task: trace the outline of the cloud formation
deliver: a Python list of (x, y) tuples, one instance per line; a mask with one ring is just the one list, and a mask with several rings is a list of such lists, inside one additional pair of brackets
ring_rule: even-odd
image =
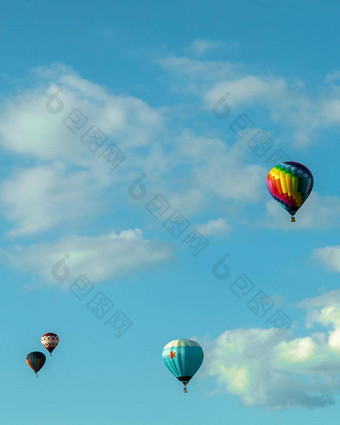
[(217, 101), (227, 93), (228, 97), (227, 103), (232, 110), (243, 112), (248, 112), (253, 108), (259, 109), (260, 104), (262, 111), (267, 111), (268, 117), (273, 123), (281, 125), (285, 132), (290, 131), (289, 137), (290, 143), (305, 146), (316, 139), (322, 131), (328, 128), (340, 126), (340, 90), (337, 84), (338, 74), (334, 73), (327, 75), (315, 92), (310, 93), (302, 80), (289, 80), (281, 76), (260, 73), (256, 74), (247, 72), (240, 64), (183, 57), (170, 56), (158, 62), (161, 66), (170, 72), (173, 77), (173, 86), (177, 92), (180, 86), (184, 90), (200, 98), (203, 106), (211, 111)]
[(275, 334), (275, 329), (244, 329), (228, 330), (212, 341), (207, 341), (209, 352), (206, 362), (208, 375), (216, 377), (222, 389), (228, 393), (237, 396), (243, 404), (251, 406), (259, 406), (269, 409), (278, 409), (302, 407), (310, 408), (325, 407), (334, 403), (334, 396), (340, 393), (340, 380), (338, 376), (340, 365), (340, 290), (326, 293), (319, 297), (312, 299), (307, 299), (300, 303), (299, 307), (307, 310), (307, 316), (306, 329), (311, 329), (315, 325), (320, 326), (326, 330), (312, 332), (306, 337), (294, 337), (291, 331), (286, 333), (279, 337)]
[[(143, 172), (147, 177), (149, 193), (162, 193), (173, 207), (188, 215), (196, 214), (215, 202), (229, 200), (242, 203), (255, 202), (261, 197), (263, 167), (245, 163), (246, 150), (239, 142), (229, 142), (185, 128), (166, 129), (166, 114), (171, 115), (171, 111), (156, 109), (139, 99), (130, 96), (114, 95), (105, 88), (82, 78), (70, 68), (60, 65), (55, 65), (49, 68), (41, 68), (35, 71), (40, 84), (8, 99), (2, 106), (0, 113), (0, 143), (4, 149), (16, 155), (18, 164), (10, 175), (5, 177), (0, 189), (4, 217), (12, 223), (13, 227), (8, 234), (13, 237), (32, 235), (56, 228), (62, 224), (72, 222), (72, 210), (79, 224), (91, 215), (100, 214), (102, 207), (97, 195), (101, 194), (103, 198), (108, 191), (126, 189), (137, 174)], [(126, 154), (126, 159), (115, 173), (109, 173), (101, 157), (107, 146), (113, 143)], [(94, 126), (107, 138), (101, 147), (92, 140), (93, 145), (89, 146), (83, 135)], [(233, 182), (238, 174), (237, 185)]]
[[(3, 204), (2, 214), (13, 226), (8, 235), (18, 237), (42, 233), (72, 222), (71, 210), (76, 210), (78, 223), (103, 212), (103, 206), (98, 200), (98, 193), (105, 197), (109, 190), (122, 191), (141, 173), (145, 174), (150, 195), (160, 193), (167, 199), (171, 206), (190, 218), (204, 211), (215, 214), (214, 208), (221, 205), (224, 214), (235, 207), (239, 210), (246, 204), (262, 201), (266, 191), (262, 183), (267, 171), (264, 166), (247, 161), (248, 148), (232, 132), (223, 140), (210, 131), (195, 131), (184, 126), (173, 128), (167, 124), (173, 113), (172, 108), (155, 108), (140, 99), (126, 95), (115, 95), (106, 88), (80, 77), (75, 71), (62, 65), (55, 65), (48, 68), (40, 68), (35, 71), (39, 83), (5, 101), (0, 110), (0, 145), (16, 157), (19, 164), (10, 175), (5, 175), (0, 190), (0, 198)], [(242, 108), (260, 103), (270, 110), (274, 121), (287, 114), (292, 114), (285, 123), (301, 131), (303, 121), (309, 129), (329, 123), (336, 124), (336, 103), (340, 93), (335, 84), (336, 76), (327, 78), (324, 83), (328, 88), (327, 94), (320, 95), (320, 105), (316, 106), (314, 98), (312, 103), (301, 82), (288, 82), (283, 77), (246, 74), (240, 65), (175, 57), (168, 57), (158, 62), (165, 68), (180, 78), (179, 86), (200, 96), (205, 107), (210, 107), (226, 91), (230, 92), (227, 102), (231, 108)], [(298, 216), (295, 228), (323, 228), (337, 225), (340, 212), (340, 201), (338, 197), (328, 197), (313, 193), (304, 206), (304, 215)], [(115, 143), (126, 155), (126, 159), (115, 173), (109, 173), (101, 156), (109, 143)], [(267, 216), (264, 225), (272, 227), (292, 229), (289, 222), (283, 218), (284, 212), (272, 200), (266, 203)], [(107, 138), (103, 145), (91, 150), (82, 136), (95, 125)], [(328, 109), (327, 105), (332, 105), (326, 115), (330, 118), (319, 123), (318, 116)], [(228, 225), (232, 225), (232, 217), (227, 215)]]

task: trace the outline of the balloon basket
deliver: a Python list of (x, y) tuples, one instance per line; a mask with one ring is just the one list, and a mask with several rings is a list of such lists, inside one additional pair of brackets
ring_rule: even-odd
[(295, 220), (296, 222), (295, 217), (291, 217), (291, 222), (295, 222)]

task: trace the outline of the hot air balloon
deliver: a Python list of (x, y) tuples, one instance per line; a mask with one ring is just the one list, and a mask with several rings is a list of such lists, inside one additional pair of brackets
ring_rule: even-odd
[(44, 366), (46, 359), (45, 355), (43, 353), (39, 352), (32, 352), (27, 355), (26, 360), (27, 363), (34, 372), (35, 372), (37, 378), (38, 375), (37, 372)]
[(282, 207), (286, 209), (291, 215), (291, 222), (295, 222), (295, 214), (307, 199), (312, 190), (314, 182), (313, 176), (310, 170), (305, 166), (299, 163), (290, 161), (286, 161), (277, 165), (269, 171), (267, 178), (267, 186), (274, 199), (280, 203)]
[(202, 347), (195, 341), (187, 339), (179, 339), (170, 342), (163, 348), (162, 357), (165, 364), (172, 374), (180, 381), (184, 384), (184, 392), (187, 393), (187, 385), (191, 379), (199, 369), (203, 361), (204, 355)]
[(59, 336), (54, 333), (45, 333), (41, 338), (41, 342), (44, 347), (50, 352), (50, 356), (52, 356), (52, 353), (53, 351), (57, 346), (59, 342)]

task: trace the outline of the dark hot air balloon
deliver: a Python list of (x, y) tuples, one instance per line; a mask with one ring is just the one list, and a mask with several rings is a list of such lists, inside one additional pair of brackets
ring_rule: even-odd
[(27, 355), (26, 360), (27, 363), (34, 372), (35, 372), (36, 376), (38, 376), (38, 373), (37, 372), (44, 366), (46, 359), (45, 355), (43, 353), (39, 352), (32, 352)]

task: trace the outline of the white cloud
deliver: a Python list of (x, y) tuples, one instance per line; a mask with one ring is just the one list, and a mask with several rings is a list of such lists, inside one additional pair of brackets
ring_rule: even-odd
[(221, 96), (221, 94), (230, 93), (228, 99), (228, 103), (233, 107), (240, 105), (244, 106), (249, 105), (254, 101), (258, 102), (260, 100), (262, 104), (268, 103), (279, 97), (286, 95), (287, 90), (285, 81), (282, 79), (271, 77), (265, 78), (257, 76), (250, 75), (243, 77), (226, 82), (217, 83), (213, 88), (204, 95), (207, 103), (212, 106)]
[(231, 63), (203, 60), (195, 60), (183, 57), (172, 56), (157, 62), (174, 75), (173, 87), (178, 91), (188, 91), (200, 98), (205, 108), (211, 110), (218, 101), (228, 92), (229, 96), (226, 102), (232, 110), (244, 112), (244, 108), (248, 109), (261, 106), (262, 110), (268, 111), (271, 120), (282, 125), (287, 133), (287, 137), (290, 143), (298, 144), (302, 146), (308, 144), (319, 137), (321, 131), (327, 128), (340, 126), (340, 88), (332, 83), (338, 78), (338, 72), (328, 76), (313, 93), (308, 92), (308, 87), (300, 80), (289, 80), (281, 76), (264, 74), (251, 74), (240, 65)]
[[(0, 197), (4, 206), (2, 211), (4, 216), (15, 226), (8, 234), (15, 237), (29, 235), (52, 229), (62, 224), (80, 223), (93, 214), (101, 212), (103, 192), (108, 186), (118, 185), (129, 178), (127, 170), (122, 165), (118, 173), (109, 173), (109, 164), (100, 156), (113, 141), (127, 156), (130, 148), (141, 157), (148, 154), (148, 149), (158, 142), (155, 137), (163, 127), (163, 115), (139, 99), (129, 96), (116, 96), (109, 93), (107, 89), (80, 77), (71, 69), (58, 64), (49, 68), (40, 68), (34, 71), (39, 83), (38, 87), (22, 91), (3, 103), (0, 113), (0, 144), (7, 150), (17, 155), (17, 162), (10, 177), (6, 176), (0, 188)], [(93, 153), (80, 137), (95, 124), (107, 139), (103, 146)], [(82, 116), (81, 129), (77, 130), (71, 124)], [(130, 152), (130, 164), (134, 164), (134, 154)], [(31, 164), (29, 168), (19, 167), (21, 159), (23, 165)], [(76, 115), (69, 116), (70, 112), (77, 110)], [(142, 155), (138, 154), (140, 149), (146, 150)]]
[(299, 306), (307, 310), (313, 308), (326, 306), (324, 305), (331, 305), (332, 303), (339, 304), (340, 306), (340, 288), (339, 290), (335, 290), (323, 293), (323, 294), (317, 297), (312, 298), (308, 298), (299, 303)]
[(197, 40), (196, 40), (194, 40), (189, 47), (189, 50), (195, 55), (199, 56), (203, 56), (206, 52), (210, 50), (215, 49), (224, 45), (224, 43), (220, 41)]
[(334, 100), (331, 96), (326, 98), (321, 89), (317, 98), (309, 96), (309, 95), (302, 81), (287, 81), (283, 77), (267, 75), (258, 75), (246, 74), (243, 72), (238, 75), (230, 78), (225, 78), (221, 81), (216, 82), (210, 90), (206, 91), (204, 99), (207, 108), (212, 108), (215, 104), (225, 93), (229, 93), (227, 102), (232, 109), (242, 110), (244, 108), (249, 109), (261, 105), (262, 109), (269, 112), (269, 116), (273, 122), (278, 123), (285, 127), (285, 131), (290, 128), (292, 142), (302, 145), (308, 145), (324, 127), (328, 127), (340, 124), (334, 116), (335, 111), (331, 104)]
[(180, 139), (181, 145), (179, 148), (179, 155), (184, 156), (194, 163), (193, 174), (193, 178), (196, 185), (208, 193), (214, 194), (223, 199), (231, 199), (243, 202), (256, 202), (262, 190), (263, 183), (262, 178), (264, 171), (262, 166), (243, 163), (246, 152), (241, 142), (237, 142), (230, 147), (218, 139), (203, 137), (196, 137), (189, 131), (184, 131)]
[(39, 244), (26, 247), (16, 246), (8, 250), (1, 250), (1, 260), (12, 267), (21, 271), (35, 275), (40, 275), (44, 281), (61, 286), (63, 284), (55, 277), (63, 274), (63, 260), (59, 270), (56, 266), (59, 261), (68, 256), (65, 264), (70, 270), (70, 275), (68, 279), (68, 283), (80, 275), (86, 275), (90, 281), (97, 282), (117, 279), (151, 267), (169, 259), (171, 254), (169, 248), (164, 244), (144, 239), (141, 229), (125, 230), (118, 234), (113, 232), (109, 234), (90, 237), (82, 236), (69, 236), (54, 244)]
[(314, 250), (313, 255), (316, 258), (320, 261), (329, 269), (338, 272), (340, 272), (340, 245), (335, 245), (337, 246), (331, 246), (319, 248)]
[[(21, 93), (4, 103), (0, 115), (0, 142), (3, 147), (25, 158), (36, 159), (36, 168), (20, 169), (2, 183), (0, 196), (4, 204), (3, 215), (15, 225), (8, 233), (12, 236), (23, 236), (52, 229), (63, 223), (69, 223), (72, 215), (70, 210), (76, 208), (79, 221), (101, 211), (98, 194), (104, 194), (110, 185), (110, 190), (126, 188), (138, 173), (144, 172), (147, 176), (148, 194), (162, 193), (172, 207), (189, 216), (193, 215), (224, 202), (223, 213), (227, 213), (227, 207), (232, 212), (233, 204), (255, 203), (262, 199), (265, 193), (263, 182), (266, 171), (263, 166), (244, 162), (247, 150), (241, 140), (231, 143), (212, 136), (181, 128), (169, 131), (165, 128), (165, 116), (171, 116), (171, 109), (156, 110), (137, 98), (112, 94), (105, 88), (79, 77), (72, 69), (59, 65), (49, 68), (41, 68), (36, 71), (37, 78), (44, 81), (39, 86)], [(226, 63), (202, 61), (173, 57), (162, 60), (163, 66), (187, 78), (194, 77), (190, 81), (203, 87), (203, 97), (208, 103), (214, 101), (221, 91), (230, 90), (228, 101), (233, 108), (260, 101), (279, 117), (283, 110), (291, 110), (295, 120), (301, 112), (309, 116), (314, 107), (305, 93), (302, 83), (289, 84), (282, 78), (273, 76), (247, 75), (238, 66)], [(275, 201), (268, 201), (266, 205), (267, 213), (263, 225), (276, 228), (296, 229), (303, 228), (324, 228), (338, 225), (340, 213), (340, 199), (336, 197), (323, 197), (314, 192), (296, 216), (297, 222), (291, 226), (288, 215)], [(75, 107), (88, 117), (84, 130), (95, 124), (127, 154), (127, 159), (116, 173), (109, 175), (98, 154), (90, 151), (80, 140), (80, 134), (74, 134), (62, 122)], [(328, 80), (333, 98), (325, 99), (317, 114), (323, 114), (332, 101), (336, 102), (337, 91)], [(63, 107), (60, 113), (55, 114), (47, 111), (58, 106), (58, 100), (49, 103), (48, 98), (59, 92)], [(68, 171), (56, 171), (55, 166), (56, 160), (69, 166)], [(327, 113), (330, 121), (335, 122), (336, 118)], [(229, 226), (233, 219), (227, 214)], [(317, 123), (319, 119), (313, 115), (313, 122)], [(33, 182), (27, 190), (28, 179)], [(81, 167), (82, 171), (74, 171), (75, 167)], [(333, 114), (337, 108), (329, 107)], [(185, 80), (180, 85), (184, 88)]]
[[(169, 87), (172, 91), (182, 94), (188, 92), (198, 96), (204, 99), (205, 93), (211, 90), (212, 86), (218, 81), (225, 79), (226, 77), (231, 78), (238, 75), (239, 66), (230, 63), (214, 61), (210, 61), (196, 60), (185, 57), (170, 56), (157, 61), (155, 62), (175, 76), (175, 80), (173, 81), (169, 79)], [(219, 98), (225, 93), (221, 93), (218, 98)]]
[(208, 236), (215, 236), (223, 238), (231, 232), (231, 227), (227, 222), (226, 220), (222, 218), (217, 218), (219, 219), (209, 220), (207, 223), (203, 224), (196, 225), (196, 229), (200, 231), (203, 235)]
[(324, 407), (334, 403), (334, 396), (340, 394), (340, 380), (338, 374), (340, 367), (340, 289), (325, 293), (318, 297), (303, 300), (297, 306), (306, 310), (306, 329), (311, 329), (315, 324), (324, 329), (323, 331), (311, 332), (307, 336), (295, 338), (291, 330), (277, 337), (275, 329), (239, 329), (226, 331), (213, 341), (206, 339), (205, 343), (206, 351), (206, 370), (208, 375), (217, 377), (221, 389), (240, 398), (243, 404), (253, 406), (259, 406), (269, 409), (280, 409), (298, 407), (305, 407), (309, 408)]
[[(161, 113), (135, 97), (110, 94), (106, 89), (80, 77), (72, 69), (57, 65), (49, 69), (38, 69), (36, 72), (43, 84), (37, 88), (29, 89), (6, 101), (2, 106), (0, 116), (0, 142), (3, 147), (15, 153), (29, 155), (39, 159), (62, 160), (83, 166), (88, 166), (92, 164), (94, 155), (81, 141), (80, 137), (94, 124), (109, 138), (107, 145), (111, 142), (115, 142), (123, 150), (133, 146), (142, 146), (153, 141), (163, 125), (163, 118)], [(71, 125), (69, 114), (76, 109), (84, 115), (81, 128), (72, 132), (66, 124)], [(79, 115), (73, 115), (74, 120), (79, 119)]]
[(39, 166), (18, 171), (0, 185), (0, 196), (5, 217), (14, 224), (14, 228), (7, 234), (13, 237), (29, 235), (58, 226), (66, 222), (75, 224), (84, 219), (94, 214), (101, 204), (98, 187), (89, 172), (85, 171), (70, 172), (60, 163), (55, 163), (50, 166)]
[(315, 323), (320, 323), (325, 326), (333, 325), (336, 329), (340, 328), (340, 309), (337, 307), (340, 306), (340, 290), (333, 290), (328, 292), (327, 292), (318, 297), (312, 298), (308, 298), (299, 303), (299, 307), (307, 310), (306, 326), (309, 330)]
[[(81, 220), (83, 212), (95, 212), (101, 210), (94, 194), (101, 193), (109, 186), (121, 189), (122, 185), (128, 186), (138, 173), (145, 172), (150, 194), (162, 193), (172, 206), (185, 214), (192, 215), (226, 200), (236, 203), (255, 203), (262, 199), (265, 192), (263, 185), (264, 167), (245, 162), (247, 150), (240, 140), (230, 143), (212, 136), (181, 128), (169, 131), (165, 127), (165, 116), (171, 116), (171, 109), (156, 110), (138, 98), (112, 95), (107, 89), (82, 78), (69, 68), (56, 65), (50, 68), (38, 69), (36, 75), (45, 82), (36, 89), (30, 89), (5, 102), (0, 113), (0, 142), (5, 148), (25, 157), (36, 159), (38, 168), (35, 172), (32, 167), (26, 170), (27, 175), (39, 175), (41, 168), (57, 161), (84, 169), (88, 173), (82, 184), (70, 169), (68, 175), (70, 181), (77, 185), (77, 198), (80, 203), (86, 199), (86, 207), (77, 209)], [(230, 90), (228, 101), (231, 107), (239, 107), (261, 101), (279, 120), (283, 113), (291, 113), (291, 119), (297, 119), (295, 131), (301, 131), (300, 114), (313, 115), (313, 123), (320, 127), (317, 116), (311, 114), (315, 105), (309, 99), (301, 82), (289, 83), (281, 77), (244, 74), (239, 66), (226, 63), (193, 60), (186, 58), (171, 57), (161, 61), (163, 66), (190, 79), (194, 85), (201, 85), (204, 89), (199, 91), (208, 104), (215, 101), (221, 91)], [(60, 223), (69, 221), (69, 214), (60, 206), (65, 199), (61, 196), (55, 196), (53, 178), (47, 179), (37, 185), (37, 190), (31, 199), (23, 194), (25, 187), (23, 169), (18, 176), (5, 180), (1, 196), (5, 205), (5, 217), (14, 223), (15, 228), (9, 233), (13, 236), (27, 235), (53, 228)], [(266, 204), (267, 214), (264, 225), (277, 228), (323, 228), (337, 225), (340, 214), (340, 199), (336, 197), (323, 197), (313, 193), (296, 217), (298, 221), (292, 226), (286, 212), (272, 200)], [(101, 160), (82, 143), (79, 134), (73, 134), (62, 121), (73, 108), (79, 108), (89, 119), (83, 129), (95, 124), (127, 154), (127, 159), (116, 174), (109, 176)], [(47, 106), (48, 98), (57, 92), (58, 87), (64, 89), (59, 94), (63, 104), (63, 110), (57, 114), (49, 113), (47, 109), (57, 106), (56, 100)], [(337, 90), (332, 86), (330, 98), (323, 98), (323, 106), (318, 105), (320, 116), (329, 106), (332, 113), (337, 109), (328, 102), (336, 102)], [(330, 118), (324, 122), (336, 122), (336, 117), (330, 117), (330, 112), (324, 112)], [(71, 184), (66, 189), (65, 197), (73, 190)], [(52, 201), (56, 214), (48, 205)], [(182, 80), (181, 87), (186, 86)]]
[[(216, 208), (217, 203), (221, 204), (224, 212), (226, 206), (225, 200), (229, 200), (228, 206), (238, 203), (244, 204), (257, 202), (265, 192), (263, 184), (263, 176), (266, 170), (260, 165), (247, 164), (244, 159), (247, 153), (240, 141), (231, 146), (219, 139), (197, 134), (187, 128), (168, 145), (166, 151), (157, 151), (156, 156), (152, 156), (152, 162), (149, 157), (145, 160), (140, 158), (148, 176), (147, 183), (151, 193), (162, 193), (174, 209), (178, 209), (184, 215), (194, 214), (204, 209)], [(154, 167), (155, 162), (158, 166)]]
[[(256, 202), (262, 190), (262, 166), (246, 164), (244, 158), (247, 152), (240, 143), (232, 145), (209, 135), (197, 134), (190, 130), (180, 128), (165, 132), (163, 111), (155, 110), (140, 99), (110, 94), (107, 89), (80, 77), (71, 69), (60, 65), (36, 70), (36, 77), (42, 81), (38, 88), (29, 89), (4, 103), (0, 115), (0, 143), (6, 149), (17, 154), (18, 162), (22, 157), (24, 166), (30, 160), (30, 168), (16, 169), (11, 178), (5, 177), (0, 194), (5, 206), (3, 215), (15, 225), (10, 232), (10, 236), (23, 236), (48, 230), (70, 221), (70, 210), (75, 208), (80, 223), (84, 216), (101, 211), (96, 196), (108, 188), (120, 190), (125, 184), (127, 188), (138, 172), (146, 173), (149, 194), (162, 193), (172, 205), (184, 214), (195, 214), (216, 201), (229, 199), (235, 202)], [(99, 155), (104, 149), (100, 148), (98, 153), (91, 152), (79, 138), (94, 123), (107, 137), (126, 153), (127, 159), (116, 173), (109, 175)], [(75, 109), (84, 114), (88, 120), (79, 132), (73, 133), (64, 123), (71, 124), (69, 113)], [(233, 182), (237, 174), (237, 185)], [(54, 164), (59, 164), (59, 171)]]

